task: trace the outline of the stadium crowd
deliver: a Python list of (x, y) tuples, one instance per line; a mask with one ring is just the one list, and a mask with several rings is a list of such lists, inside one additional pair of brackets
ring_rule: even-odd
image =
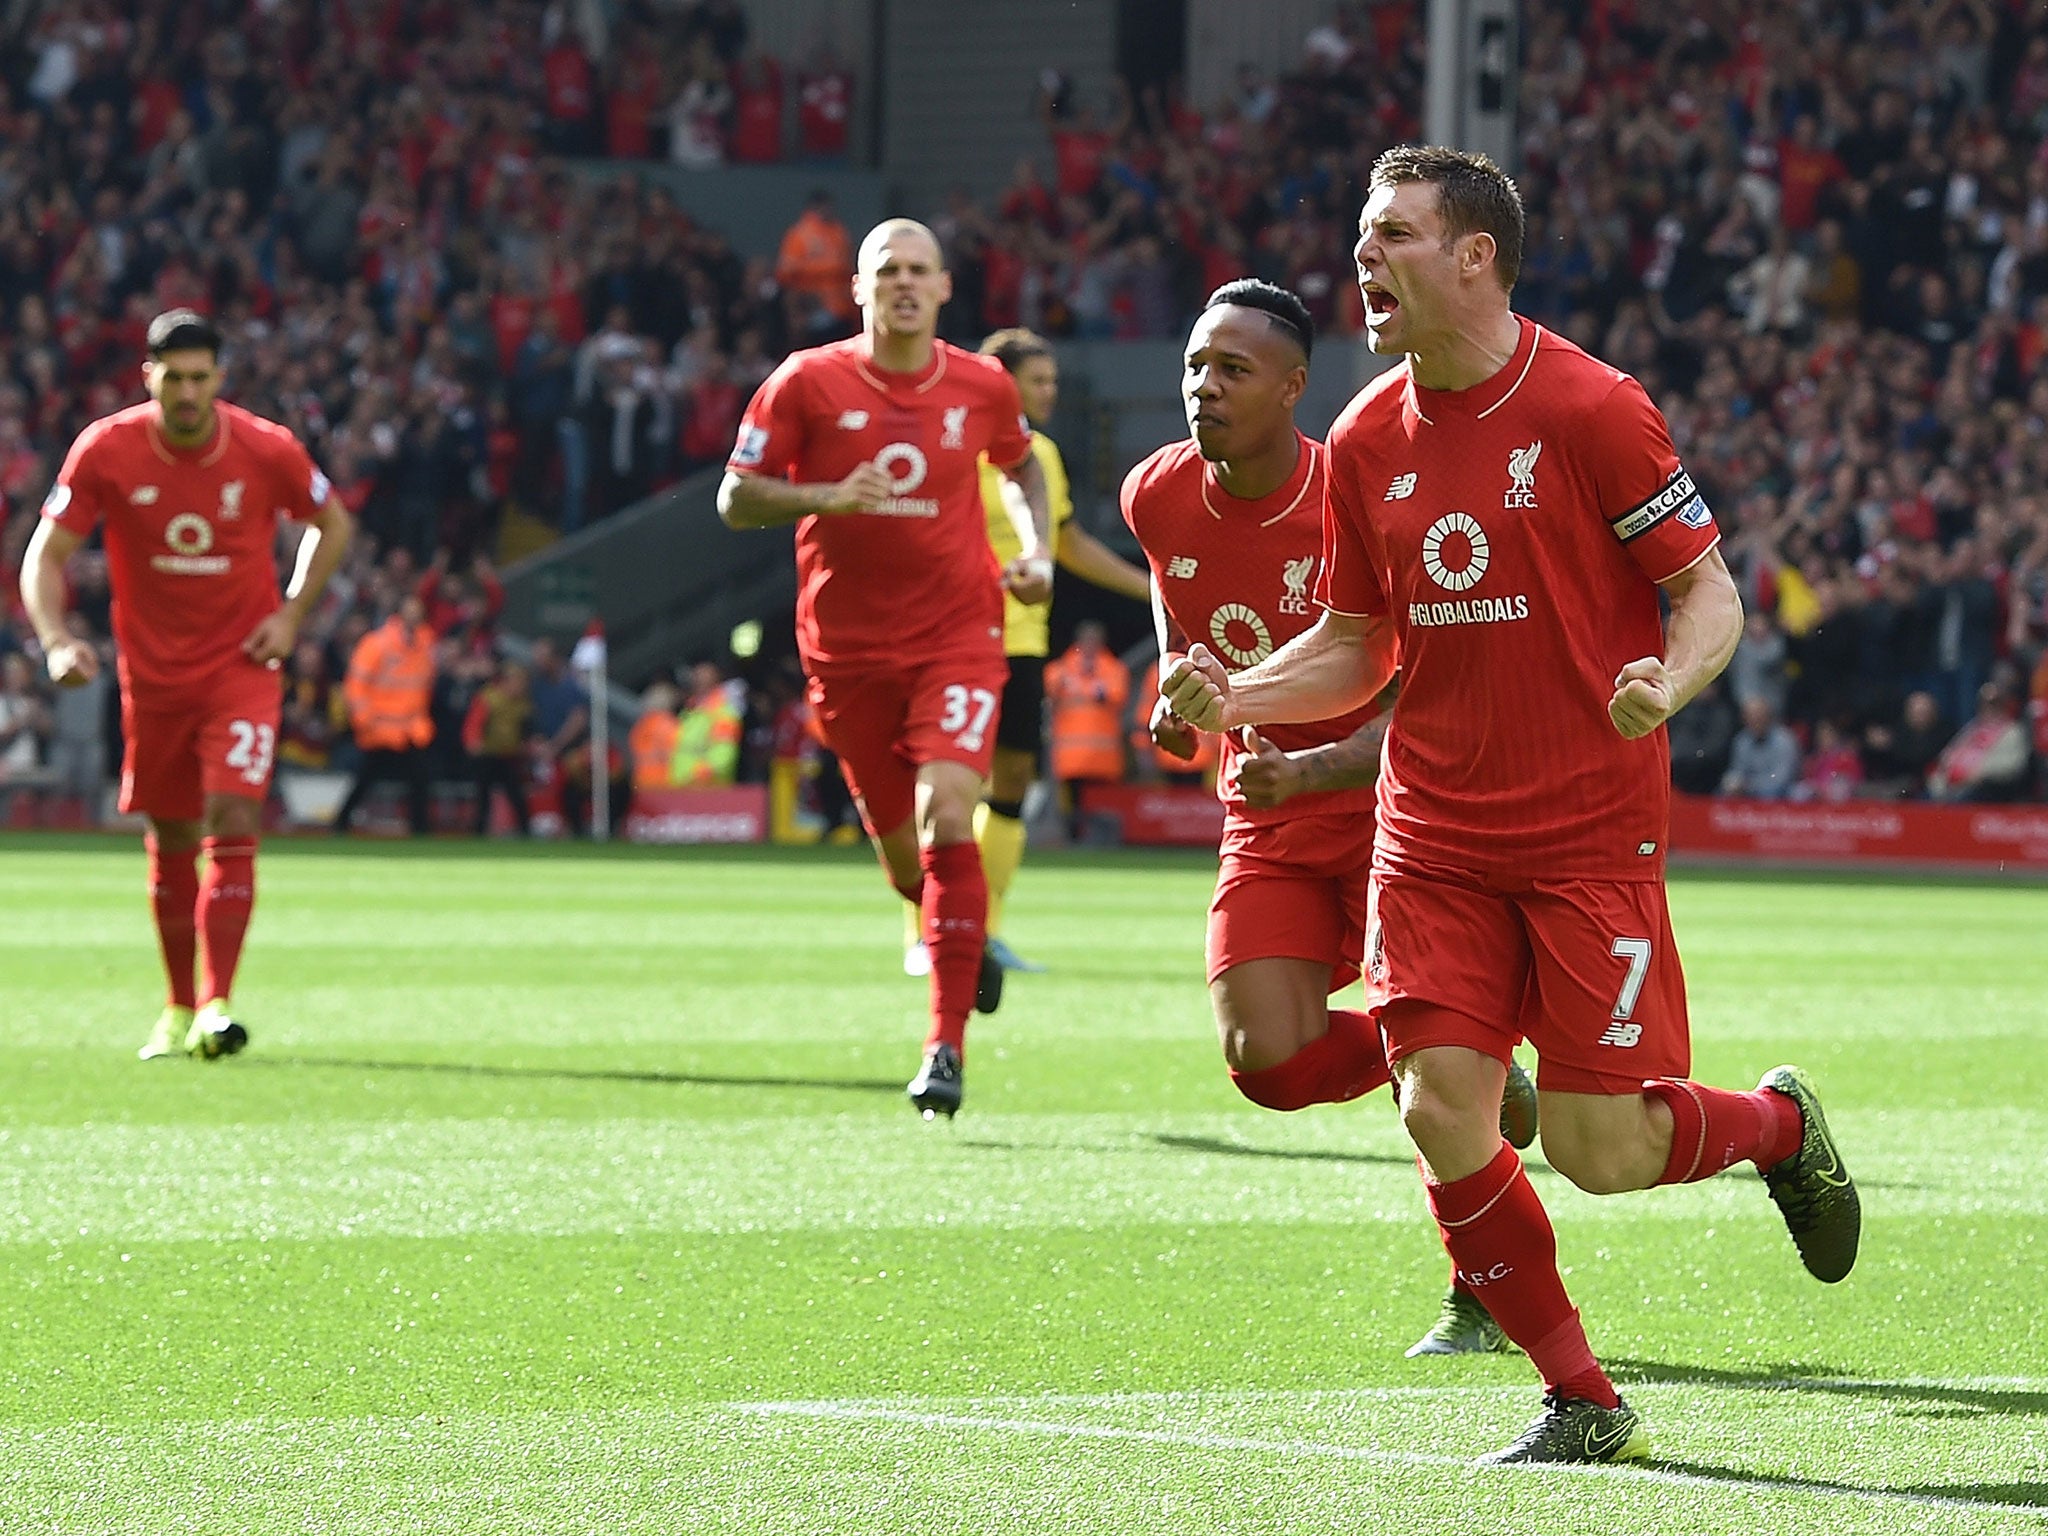
[[(81, 424), (131, 399), (142, 326), (156, 309), (191, 301), (219, 317), (231, 338), (230, 393), (300, 433), (367, 534), (323, 608), (294, 690), (338, 690), (354, 646), (430, 573), (446, 614), (437, 675), (474, 693), (492, 670), (490, 537), (509, 500), (566, 531), (725, 453), (748, 393), (788, 349), (844, 333), (848, 236), (821, 200), (774, 253), (739, 253), (654, 186), (584, 177), (564, 157), (594, 152), (692, 165), (843, 156), (853, 78), (825, 48), (794, 72), (751, 51), (738, 0), (705, 0), (659, 21), (647, 7), (517, 3), (249, 6), (224, 27), (203, 7), (65, 2), (13, 11), (0, 58), (0, 483), (10, 572), (62, 451)], [(1524, 7), (1520, 178), (1531, 220), (1517, 306), (1644, 379), (1720, 518), (1753, 620), (1727, 682), (1674, 723), (1674, 772), (1687, 789), (1769, 795), (1919, 794), (1992, 799), (2048, 794), (2048, 16), (1987, 0), (1772, 8), (1752, 0), (1580, 7), (1541, 0)], [(1297, 289), (1329, 332), (1360, 325), (1348, 254), (1364, 175), (1379, 148), (1419, 133), (1424, 34), (1416, 0), (1337, 6), (1281, 79), (1246, 68), (1225, 100), (1191, 104), (1170, 84), (1116, 92), (1102, 114), (1055, 74), (1040, 93), (1047, 147), (986, 204), (956, 194), (938, 219), (958, 278), (948, 333), (965, 338), (1018, 322), (1060, 337), (1176, 337), (1208, 289), (1249, 269)], [(32, 675), (0, 696), (0, 762), (33, 756), (37, 773), (81, 762), (86, 703), (49, 698)], [(104, 570), (78, 566), (84, 620), (105, 635)], [(28, 649), (13, 611), (0, 652)]]

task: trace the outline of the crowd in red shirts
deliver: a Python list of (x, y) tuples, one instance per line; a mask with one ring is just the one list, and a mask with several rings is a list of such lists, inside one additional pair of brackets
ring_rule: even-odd
[[(2041, 793), (2048, 754), (2048, 46), (2048, 9), (2014, 0), (1772, 6), (1760, 0), (1541, 0), (1525, 7), (1516, 156), (1530, 224), (1516, 307), (1639, 376), (1665, 410), (1688, 464), (1713, 501), (1755, 622), (1726, 685), (1683, 720), (1678, 773), (1693, 787), (1769, 794), (1928, 793), (1989, 800)], [(1362, 324), (1348, 256), (1369, 167), (1382, 148), (1420, 134), (1426, 15), (1420, 0), (1336, 6), (1281, 79), (1245, 68), (1224, 100), (1192, 104), (1171, 87), (1116, 90), (1103, 114), (1057, 75), (1041, 93), (1047, 145), (987, 203), (956, 196), (941, 223), (955, 254), (961, 335), (1021, 323), (1058, 336), (1177, 338), (1207, 291), (1246, 270), (1296, 288), (1326, 332), (1353, 333)], [(1737, 740), (1761, 709), (1790, 746), (1790, 775), (1757, 775)], [(1936, 752), (1956, 738), (1995, 739), (1988, 774), (1934, 775)]]
[[(677, 12), (499, 0), (248, 5), (228, 23), (171, 0), (60, 0), (10, 13), (0, 45), (0, 490), (10, 515), (0, 553), (13, 566), (57, 457), (82, 423), (133, 398), (143, 323), (174, 302), (205, 306), (231, 336), (230, 395), (301, 433), (378, 546), (466, 562), (510, 497), (556, 527), (575, 527), (724, 452), (745, 397), (788, 348), (844, 332), (830, 273), (843, 237), (804, 238), (793, 253), (740, 253), (657, 190), (573, 177), (556, 153), (591, 150), (698, 164), (844, 152), (852, 78), (826, 53), (789, 70), (752, 54), (738, 0), (706, 0)], [(1540, 0), (1524, 8), (1517, 155), (1531, 222), (1518, 306), (1644, 378), (1721, 518), (1756, 624), (1727, 688), (1681, 731), (1679, 773), (1706, 787), (1730, 781), (1738, 716), (1760, 698), (1797, 746), (1798, 776), (1737, 777), (1776, 793), (1927, 783), (1924, 739), (2007, 718), (2026, 738), (2034, 764), (1973, 793), (2021, 793), (2048, 750), (2048, 114), (2048, 19), (2019, 0), (1769, 7), (1760, 0)], [(1117, 94), (1103, 114), (1057, 76), (1044, 89), (1045, 149), (986, 204), (957, 196), (935, 218), (956, 270), (955, 335), (1021, 322), (1058, 336), (1175, 337), (1210, 288), (1249, 269), (1296, 287), (1326, 331), (1358, 327), (1348, 253), (1366, 171), (1381, 147), (1420, 134), (1425, 14), (1419, 0), (1336, 7), (1280, 78), (1244, 69), (1221, 101), (1190, 102), (1170, 85)]]

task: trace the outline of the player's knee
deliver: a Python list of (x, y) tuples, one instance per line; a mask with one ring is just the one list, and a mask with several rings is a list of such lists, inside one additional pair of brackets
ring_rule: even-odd
[(1556, 1126), (1547, 1123), (1542, 1127), (1541, 1138), (1544, 1155), (1550, 1166), (1583, 1192), (1598, 1195), (1626, 1192), (1639, 1186), (1623, 1150), (1568, 1124)]
[(256, 837), (261, 830), (261, 802), (237, 796), (218, 796), (208, 800), (204, 821), (205, 835), (215, 837)]
[(1410, 1080), (1403, 1088), (1400, 1101), (1401, 1121), (1412, 1142), (1425, 1158), (1433, 1163), (1441, 1161), (1469, 1138), (1472, 1117), (1467, 1107), (1435, 1090), (1431, 1085)]

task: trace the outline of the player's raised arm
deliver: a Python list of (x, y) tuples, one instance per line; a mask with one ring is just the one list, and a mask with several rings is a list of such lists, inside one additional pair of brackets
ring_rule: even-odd
[(47, 517), (39, 520), (26, 549), (21, 576), (22, 601), (45, 654), (45, 664), (51, 680), (61, 686), (79, 686), (91, 680), (98, 672), (98, 655), (91, 645), (72, 636), (67, 625), (65, 565), (82, 544), (84, 536), (63, 527)]
[(1618, 675), (1608, 712), (1620, 734), (1631, 740), (1647, 735), (1685, 706), (1728, 665), (1742, 634), (1743, 612), (1739, 594), (1717, 546), (1687, 568), (1659, 584), (1671, 602), (1664, 657), (1645, 657), (1626, 664)]
[(266, 665), (277, 665), (290, 656), (308, 613), (340, 564), (353, 537), (356, 521), (339, 498), (330, 493), (300, 540), (284, 598), (279, 609), (256, 626), (242, 646), (251, 659)]
[(1246, 724), (1318, 721), (1339, 715), (1367, 704), (1391, 679), (1396, 668), (1396, 648), (1391, 626), (1382, 618), (1325, 611), (1317, 624), (1253, 667), (1232, 675), (1205, 645), (1196, 643), (1187, 655), (1162, 673), (1161, 692), (1177, 716), (1200, 729), (1222, 731)]
[(892, 492), (889, 474), (871, 462), (859, 465), (840, 482), (798, 483), (772, 476), (729, 469), (719, 489), (717, 503), (720, 516), (729, 527), (741, 530), (787, 526), (809, 516), (871, 511)]

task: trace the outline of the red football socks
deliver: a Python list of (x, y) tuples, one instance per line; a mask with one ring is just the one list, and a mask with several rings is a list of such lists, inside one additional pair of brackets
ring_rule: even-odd
[(209, 860), (198, 898), (197, 922), (203, 938), (199, 992), (208, 1002), (229, 996), (254, 903), (256, 839), (245, 837), (209, 837), (203, 842)]
[(1663, 1101), (1673, 1113), (1674, 1131), (1671, 1153), (1659, 1184), (1675, 1184), (1704, 1180), (1740, 1162), (1754, 1160), (1760, 1168), (1768, 1168), (1796, 1153), (1802, 1140), (1804, 1122), (1793, 1099), (1768, 1089), (1746, 1092), (1718, 1089), (1686, 1080), (1662, 1079), (1645, 1082), (1643, 1091)]
[(1344, 1103), (1389, 1082), (1390, 1076), (1379, 1031), (1362, 1011), (1331, 1009), (1327, 1032), (1275, 1066), (1252, 1072), (1229, 1071), (1232, 1082), (1246, 1098), (1269, 1109), (1292, 1111), (1315, 1103)]
[(197, 941), (196, 906), (199, 890), (196, 847), (170, 851), (160, 848), (154, 833), (145, 835), (148, 886), (168, 987), (169, 1004), (195, 1009), (194, 972)]
[(920, 863), (924, 873), (921, 914), (924, 938), (931, 960), (930, 976), (932, 1021), (926, 1048), (943, 1043), (963, 1052), (967, 1018), (975, 999), (985, 939), (988, 887), (978, 845), (972, 839), (958, 843), (920, 848)]
[(1503, 1140), (1496, 1156), (1479, 1172), (1444, 1185), (1424, 1178), (1425, 1194), (1460, 1283), (1478, 1296), (1507, 1336), (1526, 1351), (1541, 1374), (1546, 1388), (1612, 1408), (1619, 1396), (1593, 1356), (1578, 1316), (1557, 1272), (1554, 1231), (1514, 1149)]

